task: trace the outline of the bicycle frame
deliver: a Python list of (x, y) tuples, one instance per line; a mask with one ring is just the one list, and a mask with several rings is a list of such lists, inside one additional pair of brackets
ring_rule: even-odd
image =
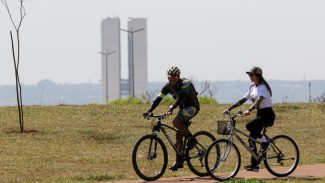
[[(180, 151), (175, 145), (171, 138), (168, 134), (166, 128), (172, 130), (176, 133), (180, 133), (181, 134), (185, 137), (185, 142), (184, 140), (183, 144), (186, 144), (187, 140), (186, 136), (177, 129), (168, 125), (162, 123), (161, 119), (158, 119), (158, 120), (155, 125), (154, 125), (152, 129), (152, 133), (158, 137), (156, 138), (161, 138), (159, 137), (160, 131), (164, 134), (164, 135), (168, 141), (175, 151), (177, 155), (182, 155), (182, 151), (184, 151), (185, 146), (183, 146), (183, 150), (182, 148), (181, 153)], [(155, 147), (156, 149), (156, 144)]]
[[(236, 121), (233, 116), (230, 118), (232, 125), (232, 127), (229, 138), (228, 137), (229, 142), (233, 143), (233, 137), (235, 137), (253, 157), (257, 160), (258, 160), (262, 157), (257, 154), (250, 148), (249, 144), (245, 143), (245, 142), (241, 136), (240, 135), (246, 136), (248, 140), (250, 140), (255, 143), (260, 144), (261, 144), (260, 142), (255, 139), (254, 139), (247, 134), (240, 130), (235, 128)], [(264, 133), (266, 133), (266, 129), (264, 127), (263, 132), (263, 134), (266, 138), (269, 142), (270, 140), (270, 138)]]

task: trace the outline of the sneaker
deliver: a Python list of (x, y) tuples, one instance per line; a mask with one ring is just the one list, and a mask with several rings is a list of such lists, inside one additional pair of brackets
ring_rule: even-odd
[(249, 165), (248, 166), (244, 166), (244, 170), (245, 169), (248, 171), (259, 172), (259, 166)]
[(178, 161), (174, 162), (173, 164), (169, 169), (173, 171), (177, 171), (178, 169), (183, 168), (183, 163), (181, 162), (176, 162)]
[(197, 140), (192, 136), (191, 135), (188, 139), (187, 146), (188, 149), (190, 150), (194, 148), (197, 143)]

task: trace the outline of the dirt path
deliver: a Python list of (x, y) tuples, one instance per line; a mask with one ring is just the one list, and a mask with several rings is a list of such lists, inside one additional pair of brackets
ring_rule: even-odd
[[(325, 178), (325, 164), (318, 164), (316, 165), (309, 165), (299, 166), (294, 173), (290, 175), (290, 177), (295, 178), (315, 179), (316, 178)], [(190, 177), (183, 177), (167, 178), (163, 178), (155, 182), (166, 183), (175, 183), (179, 182), (184, 183), (189, 182), (208, 183), (217, 182), (208, 178), (201, 178), (193, 176), (188, 176)], [(237, 178), (241, 178), (246, 179), (250, 178), (267, 179), (280, 179), (280, 178), (275, 177), (268, 172), (268, 171), (264, 169), (260, 169), (259, 173), (243, 171), (240, 171), (236, 177)], [(141, 183), (145, 181), (140, 180), (134, 180), (132, 181), (118, 181), (118, 183)], [(289, 177), (285, 177), (281, 179), (288, 179), (287, 178)]]

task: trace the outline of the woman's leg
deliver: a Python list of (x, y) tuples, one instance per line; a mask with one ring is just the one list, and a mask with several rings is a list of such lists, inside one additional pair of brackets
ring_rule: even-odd
[[(255, 119), (247, 123), (246, 126), (247, 129), (250, 133), (250, 137), (256, 140), (257, 138), (261, 138), (262, 137), (261, 132), (264, 126), (263, 119), (261, 116), (257, 116)], [(248, 141), (251, 148), (254, 153), (257, 154), (257, 152), (256, 143), (254, 141), (250, 140)], [(251, 165), (253, 166), (257, 166), (260, 162), (253, 157), (255, 156), (251, 156)]]

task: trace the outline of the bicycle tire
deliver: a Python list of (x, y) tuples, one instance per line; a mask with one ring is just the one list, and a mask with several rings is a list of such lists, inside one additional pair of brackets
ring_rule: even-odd
[[(224, 143), (228, 145), (229, 145), (229, 140), (225, 139), (220, 139), (211, 144), (207, 151), (206, 157), (205, 160), (205, 167), (211, 178), (212, 178), (221, 182), (227, 180), (234, 178), (237, 174), (240, 168), (241, 164), (241, 155), (236, 145), (232, 143), (231, 145), (237, 157), (237, 162), (235, 168), (232, 172), (230, 176), (224, 177), (221, 176), (221, 174), (225, 174), (223, 173), (222, 173), (219, 175), (215, 175), (214, 172), (217, 168), (218, 170), (217, 164), (219, 164), (220, 160), (224, 154), (221, 152), (217, 153), (217, 162), (214, 166), (213, 164), (214, 169), (210, 169), (211, 165), (209, 165), (209, 156), (211, 156), (211, 151), (214, 147), (214, 146), (218, 147), (217, 150), (221, 151), (222, 147), (221, 144)], [(228, 158), (229, 157), (225, 158), (228, 159)], [(227, 156), (229, 156), (228, 154)]]
[[(156, 136), (152, 134), (150, 135), (146, 135), (140, 138), (136, 143), (133, 150), (132, 155), (132, 164), (135, 171), (138, 176), (142, 179), (146, 181), (154, 181), (160, 178), (165, 172), (167, 168), (168, 160), (168, 156), (167, 149), (164, 143), (161, 139), (156, 137)], [(163, 164), (158, 174), (154, 176), (149, 176), (144, 174), (140, 169), (137, 162), (137, 152), (142, 142), (143, 142), (148, 139), (157, 142), (157, 146), (159, 144), (163, 152)], [(151, 146), (151, 143), (150, 144)]]
[[(290, 169), (290, 170), (284, 173), (278, 173), (277, 171), (273, 170), (271, 166), (268, 161), (267, 156), (268, 158), (268, 153), (271, 153), (271, 151), (270, 149), (263, 155), (264, 161), (263, 161), (266, 168), (272, 175), (279, 177), (284, 177), (289, 175), (294, 172), (297, 167), (299, 163), (300, 154), (299, 153), (299, 149), (296, 143), (293, 139), (288, 136), (284, 135), (278, 135), (271, 139), (271, 144), (269, 148), (270, 148), (275, 145), (273, 144), (274, 142), (276, 147), (276, 141), (277, 143), (278, 139), (286, 139), (288, 142), (292, 143), (294, 150), (296, 153), (296, 155), (295, 160), (293, 165)], [(286, 145), (286, 147), (289, 147), (289, 145)], [(277, 156), (279, 156), (278, 153)]]
[[(192, 150), (188, 149), (186, 151), (186, 161), (189, 168), (191, 172), (200, 177), (209, 176), (209, 174), (206, 170), (204, 164), (204, 160), (207, 150), (209, 146), (212, 142), (216, 141), (216, 138), (210, 133), (206, 131), (198, 131), (200, 132), (196, 132), (193, 136), (197, 139), (200, 139), (197, 137), (201, 136), (205, 136), (207, 137), (212, 141), (207, 144), (206, 147), (200, 147), (203, 145), (203, 141), (202, 143), (198, 142), (200, 145), (197, 144)], [(196, 151), (193, 153), (198, 153), (199, 158), (194, 158), (199, 160), (203, 167), (203, 169), (199, 170), (200, 169), (191, 161), (195, 159), (190, 157), (190, 151)]]

